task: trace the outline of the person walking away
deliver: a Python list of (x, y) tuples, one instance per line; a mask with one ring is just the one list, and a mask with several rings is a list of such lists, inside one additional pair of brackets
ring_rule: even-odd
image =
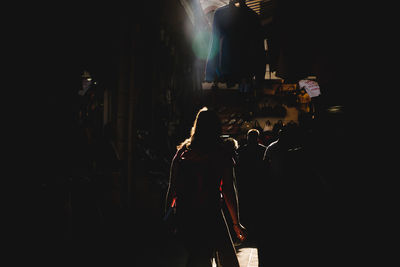
[(240, 200), (240, 206), (242, 222), (245, 224), (248, 231), (248, 240), (253, 242), (257, 240), (257, 235), (255, 227), (256, 221), (265, 216), (259, 212), (262, 210), (258, 209), (260, 198), (264, 195), (262, 191), (264, 187), (264, 169), (263, 158), (266, 147), (259, 143), (260, 132), (256, 129), (250, 129), (247, 133), (247, 143), (238, 149), (238, 163), (237, 167), (238, 173), (237, 181), (238, 185), (238, 191)]
[(303, 262), (309, 264), (318, 257), (313, 253), (319, 249), (318, 233), (321, 226), (318, 215), (320, 210), (318, 206), (321, 201), (320, 195), (323, 191), (323, 187), (318, 177), (311, 171), (308, 152), (300, 138), (301, 134), (297, 124), (288, 124), (280, 129), (277, 140), (270, 144), (267, 148), (264, 155), (264, 161), (266, 165), (266, 178), (267, 182), (264, 203), (262, 203), (268, 216), (268, 221), (258, 225), (260, 240), (258, 245), (259, 266), (266, 266), (282, 264), (284, 266)]
[(213, 111), (204, 106), (197, 114), (189, 137), (177, 147), (177, 151), (172, 161), (170, 172), (170, 177), (166, 200), (167, 207), (174, 201), (176, 202), (176, 235), (186, 250), (182, 266), (190, 267), (197, 266), (211, 267), (213, 256), (218, 249), (224, 248), (225, 253), (228, 247), (233, 253), (226, 253), (220, 258), (222, 266), (239, 266), (234, 247), (224, 215), (221, 208), (221, 199), (225, 202), (233, 223), (233, 229), (239, 240), (243, 241), (246, 237), (246, 232), (239, 219), (238, 198), (235, 190), (234, 179), (233, 160), (224, 149), (221, 137), (221, 125), (218, 115)]

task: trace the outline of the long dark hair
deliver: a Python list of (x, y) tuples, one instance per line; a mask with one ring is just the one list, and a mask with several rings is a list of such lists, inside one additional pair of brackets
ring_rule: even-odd
[(206, 107), (204, 107), (199, 110), (197, 114), (193, 125), (191, 129), (190, 137), (188, 138), (179, 145), (177, 147), (178, 150), (184, 148), (191, 148), (208, 149), (216, 145), (221, 141), (220, 137), (221, 133), (221, 123), (217, 113), (213, 110)]

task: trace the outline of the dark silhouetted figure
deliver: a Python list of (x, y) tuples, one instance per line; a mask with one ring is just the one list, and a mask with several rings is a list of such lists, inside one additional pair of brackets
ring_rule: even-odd
[[(223, 145), (228, 157), (232, 157), (233, 161), (234, 170), (236, 170), (238, 160), (238, 155), (237, 151), (239, 147), (239, 143), (235, 138), (231, 137), (226, 137), (228, 138), (223, 138)], [(218, 248), (216, 251), (217, 267), (223, 267), (227, 265), (221, 265), (224, 263), (226, 264), (232, 261), (232, 257), (236, 257), (236, 252), (227, 246), (226, 247)], [(240, 244), (243, 240), (238, 239), (236, 235), (232, 230), (234, 228), (234, 224), (230, 216), (225, 218), (226, 222), (230, 229), (230, 234), (233, 235), (232, 240), (236, 246), (237, 245)], [(229, 214), (229, 209), (223, 201), (222, 206), (223, 214)], [(237, 180), (234, 174), (234, 182), (235, 188), (237, 191)], [(246, 229), (246, 235), (247, 233), (247, 227)]]
[(263, 158), (266, 148), (265, 146), (259, 143), (260, 132), (256, 129), (250, 129), (247, 133), (247, 143), (238, 149), (238, 163), (237, 168), (238, 176), (237, 180), (238, 184), (238, 190), (240, 201), (241, 218), (247, 229), (249, 234), (249, 241), (251, 238), (254, 242), (257, 235), (255, 228), (255, 221), (260, 219), (260, 214), (258, 206), (260, 202), (260, 199), (263, 195), (261, 190), (264, 190), (263, 180), (265, 179), (263, 170), (264, 166), (263, 162)]
[(293, 123), (281, 128), (278, 134), (278, 139), (269, 145), (265, 152), (264, 159), (266, 166), (265, 176), (267, 183), (265, 189), (265, 202), (260, 205), (264, 207), (267, 221), (261, 220), (257, 228), (260, 236), (258, 246), (259, 266), (275, 266), (279, 265), (286, 266), (291, 263), (310, 263), (318, 257), (313, 253), (320, 249), (318, 238), (318, 233), (322, 226), (321, 216), (319, 216), (321, 195), (323, 191), (323, 187), (317, 176), (312, 172), (306, 148), (302, 145), (301, 133), (297, 124)]
[(228, 137), (223, 139), (223, 145), (224, 145), (227, 152), (232, 157), (235, 162), (236, 164), (238, 160), (238, 155), (237, 151), (239, 147), (239, 144), (237, 140), (231, 137)]
[(176, 237), (184, 246), (186, 252), (179, 256), (184, 257), (183, 266), (212, 266), (212, 259), (216, 251), (222, 251), (223, 256), (216, 259), (221, 262), (222, 266), (239, 266), (234, 247), (224, 215), (221, 208), (223, 199), (233, 222), (233, 229), (239, 240), (244, 240), (246, 233), (244, 227), (240, 224), (236, 191), (234, 183), (233, 159), (226, 150), (221, 137), (221, 123), (216, 113), (205, 107), (198, 112), (192, 128), (190, 137), (180, 144), (171, 164), (170, 177), (166, 203), (168, 207), (175, 198), (176, 200)]
[(282, 120), (279, 120), (275, 123), (274, 124), (272, 130), (273, 138), (275, 138), (274, 141), (277, 139), (279, 132), (279, 131), (284, 125)]

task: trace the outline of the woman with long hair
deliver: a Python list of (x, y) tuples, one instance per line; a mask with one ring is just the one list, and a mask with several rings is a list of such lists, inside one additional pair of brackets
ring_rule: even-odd
[(234, 245), (222, 209), (223, 200), (232, 219), (234, 231), (239, 241), (244, 241), (246, 233), (244, 227), (240, 224), (238, 208), (238, 202), (234, 180), (234, 172), (232, 155), (231, 151), (227, 150), (221, 138), (221, 125), (219, 117), (213, 110), (203, 107), (197, 114), (189, 137), (179, 145), (171, 165), (169, 185), (166, 202), (169, 207), (172, 203), (176, 203), (177, 235), (182, 242), (187, 251), (186, 266), (212, 266), (212, 258), (217, 254), (217, 262), (223, 266), (239, 266)]

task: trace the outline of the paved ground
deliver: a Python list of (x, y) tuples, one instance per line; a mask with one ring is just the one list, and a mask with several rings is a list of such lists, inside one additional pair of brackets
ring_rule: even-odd
[(258, 261), (257, 252), (257, 248), (251, 247), (242, 247), (244, 248), (239, 248), (237, 251), (240, 267), (258, 267)]
[[(239, 261), (240, 267), (258, 267), (258, 261), (257, 248), (252, 245), (251, 246), (243, 245), (244, 246), (237, 247), (237, 256)], [(216, 263), (214, 261), (213, 263), (213, 267), (217, 267)]]

